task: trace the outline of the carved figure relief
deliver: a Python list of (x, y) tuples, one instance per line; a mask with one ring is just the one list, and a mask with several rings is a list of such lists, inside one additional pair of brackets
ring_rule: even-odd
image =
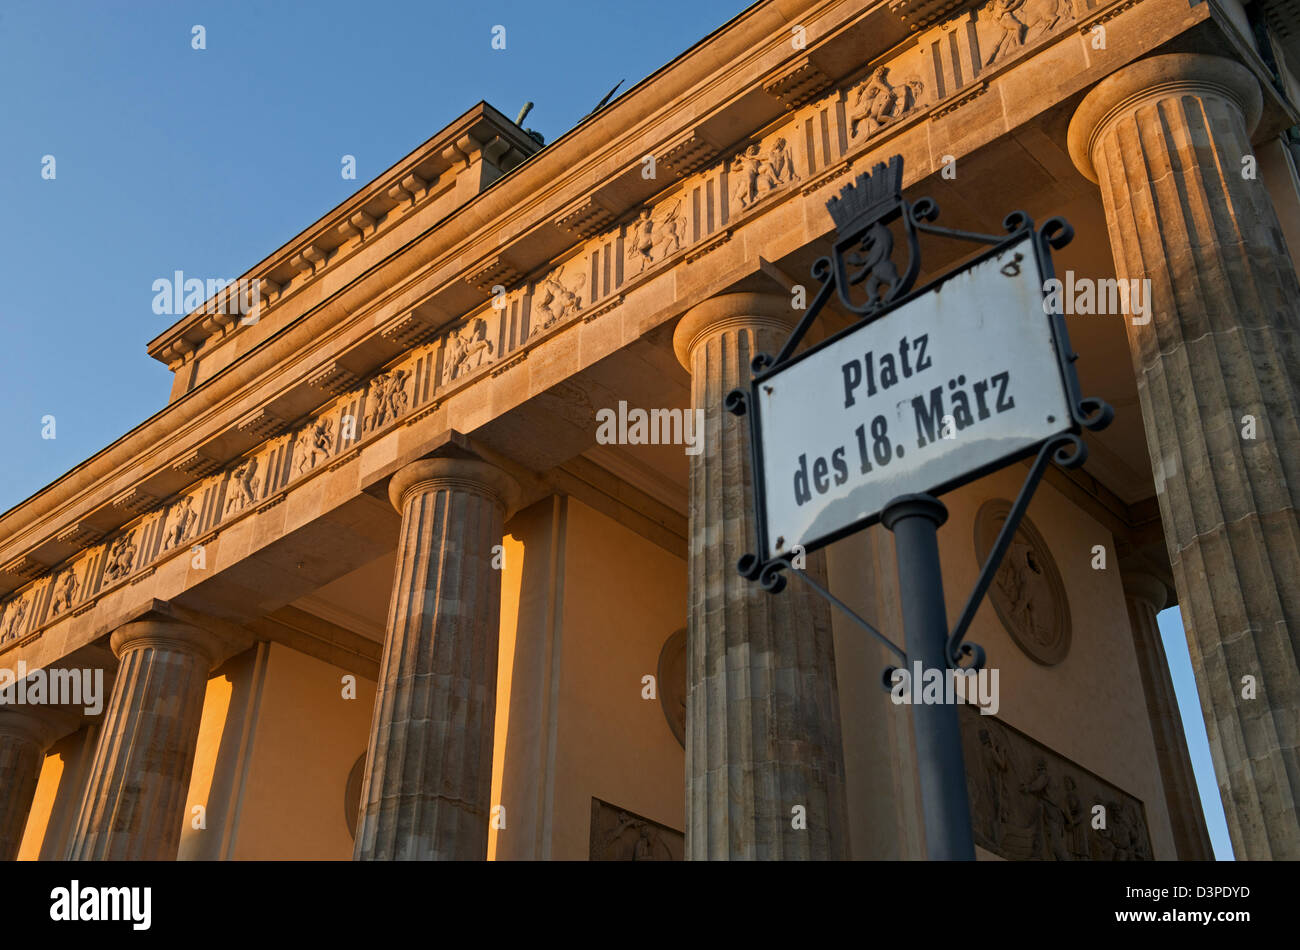
[(981, 37), (981, 48), (988, 50), (984, 65), (990, 66), (1004, 60), (1030, 45), (1069, 19), (1070, 9), (1066, 0), (994, 0), (982, 12), (981, 23), (989, 25)]
[(678, 742), (685, 748), (687, 665), (687, 630), (683, 628), (670, 635), (664, 643), (659, 657), (656, 678), (660, 702), (669, 728)]
[[(1003, 625), (1014, 641), (1030, 658), (1043, 665), (1053, 665), (1062, 661), (1068, 653), (1071, 636), (1069, 608), (1063, 581), (1044, 539), (1028, 518), (1023, 518), (1017, 530), (989, 589), (989, 597)], [(975, 518), (976, 554), (982, 563), (991, 548), (1011, 506), (1007, 500), (993, 500), (982, 506)]]
[(911, 79), (897, 86), (888, 80), (889, 66), (881, 66), (876, 69), (869, 80), (857, 87), (849, 108), (850, 135), (855, 138), (862, 134), (869, 136), (882, 127), (903, 117), (913, 111), (924, 88), (920, 80)]
[(535, 335), (551, 327), (582, 309), (582, 299), (579, 293), (583, 285), (583, 278), (581, 274), (567, 282), (563, 278), (565, 265), (561, 264), (541, 281), (536, 289), (537, 305), (530, 335)]
[(110, 548), (106, 565), (106, 575), (112, 580), (120, 580), (127, 576), (132, 570), (137, 550), (134, 541), (134, 531), (120, 537), (114, 541)]
[(593, 797), (589, 860), (598, 861), (663, 861), (684, 859), (684, 834), (676, 830), (600, 800)]
[[(962, 705), (959, 714), (976, 844), (1009, 860), (1149, 860), (1153, 858), (1142, 802), (992, 716), (982, 716), (973, 707)], [(1094, 807), (1104, 807), (1105, 828), (1094, 828)]]
[(299, 437), (298, 444), (300, 454), (296, 470), (300, 474), (312, 470), (320, 461), (329, 457), (333, 449), (334, 441), (334, 423), (332, 419), (323, 417), (304, 430)]
[(163, 550), (165, 551), (182, 544), (188, 540), (198, 520), (198, 514), (194, 508), (192, 496), (186, 496), (183, 500), (172, 512), (169, 516), (170, 525), (164, 537)]
[(10, 602), (5, 613), (3, 624), (0, 628), (0, 643), (16, 639), (22, 634), (24, 621), (27, 609), (27, 601), (25, 596)]
[(681, 200), (671, 202), (663, 218), (656, 221), (650, 208), (643, 208), (631, 229), (628, 242), (627, 257), (638, 266), (634, 273), (639, 274), (652, 264), (662, 261), (683, 247), (687, 239), (687, 218), (682, 209)]
[(482, 318), (476, 318), (457, 331), (453, 331), (447, 338), (447, 346), (443, 364), (442, 385), (446, 386), (464, 373), (478, 368), (486, 363), (493, 354), (493, 345), (487, 338), (487, 322)]
[(366, 431), (370, 431), (400, 416), (407, 409), (409, 397), (405, 390), (405, 383), (410, 374), (406, 369), (396, 369), (389, 372), (380, 374), (370, 381), (367, 401), (368, 409), (365, 421)]
[(654, 230), (655, 224), (652, 218), (652, 212), (650, 208), (643, 208), (633, 226), (627, 253), (628, 258), (638, 263), (637, 273), (641, 273), (653, 260), (654, 240)]
[(742, 210), (749, 207), (760, 198), (780, 187), (800, 179), (794, 168), (793, 156), (784, 138), (776, 138), (768, 152), (763, 152), (759, 144), (751, 145), (742, 153), (734, 158), (732, 164), (732, 174), (738, 179), (732, 194)]
[(112, 581), (120, 580), (126, 577), (132, 570), (136, 553), (136, 548), (134, 544), (134, 531), (117, 538), (110, 547), (106, 561), (105, 576)]
[(656, 260), (663, 260), (683, 247), (687, 239), (687, 218), (682, 209), (682, 202), (678, 199), (670, 205), (664, 219), (658, 244)]
[(1055, 860), (1071, 860), (1065, 848), (1065, 809), (1058, 803), (1052, 777), (1048, 772), (1046, 760), (1041, 758), (1035, 764), (1034, 773), (1028, 782), (1021, 785), (1020, 792), (1032, 797), (1036, 813), (1033, 828), (1033, 849), (1035, 856)]
[(79, 583), (74, 571), (70, 570), (64, 572), (56, 584), (51, 606), (51, 612), (55, 617), (62, 612), (70, 610), (73, 606)]
[(258, 469), (258, 462), (255, 457), (247, 460), (235, 469), (231, 475), (225, 507), (226, 514), (243, 510), (256, 502), (256, 489), (253, 481)]
[(988, 819), (992, 828), (991, 836), (994, 841), (1001, 842), (1002, 832), (1010, 818), (1010, 802), (1009, 783), (1010, 761), (1006, 747), (990, 728), (979, 728), (978, 738), (980, 747), (978, 761), (980, 765), (986, 794), (985, 800), (988, 804)]

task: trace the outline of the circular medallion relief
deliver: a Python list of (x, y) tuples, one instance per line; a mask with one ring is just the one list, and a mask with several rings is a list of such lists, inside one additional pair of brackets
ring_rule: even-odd
[(683, 627), (669, 636), (661, 649), (656, 677), (661, 705), (669, 727), (677, 741), (685, 748), (687, 657), (687, 633)]
[[(1070, 611), (1062, 578), (1044, 539), (1028, 517), (1023, 517), (987, 593), (1004, 627), (1021, 650), (1037, 663), (1048, 666), (1061, 662), (1068, 653), (1071, 637)], [(975, 518), (975, 550), (981, 565), (993, 546), (1011, 508), (1011, 502), (995, 498), (982, 505)]]
[(345, 810), (345, 820), (351, 837), (355, 840), (358, 820), (366, 756), (364, 751), (356, 761), (350, 772), (346, 783), (344, 804)]

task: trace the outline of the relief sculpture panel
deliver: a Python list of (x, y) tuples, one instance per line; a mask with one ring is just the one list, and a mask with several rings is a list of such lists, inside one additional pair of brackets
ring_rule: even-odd
[(1072, 19), (1073, 15), (1069, 0), (995, 0), (981, 9), (979, 25), (979, 40), (985, 66), (993, 66), (1013, 56)]
[(3, 614), (3, 619), (0, 623), (0, 644), (19, 639), (24, 632), (28, 609), (28, 597), (24, 594), (12, 600), (7, 604)]
[(442, 373), (442, 386), (445, 387), (491, 362), (496, 356), (494, 345), (490, 338), (487, 320), (482, 317), (476, 317), (448, 335), (446, 343)]
[(851, 139), (865, 138), (887, 125), (908, 115), (914, 111), (924, 90), (924, 84), (918, 79), (890, 80), (891, 66), (880, 66), (874, 71), (869, 80), (861, 84), (850, 94), (848, 112)]
[(1109, 861), (1153, 860), (1143, 802), (992, 716), (982, 716), (973, 706), (961, 705), (960, 719), (975, 844), (1008, 860)]
[(667, 861), (684, 860), (684, 833), (600, 800), (593, 797), (592, 802), (589, 858), (593, 861)]
[(734, 157), (731, 164), (731, 174), (733, 202), (737, 212), (747, 209), (763, 198), (789, 184), (800, 180), (800, 175), (796, 172), (793, 152), (785, 137), (778, 136), (768, 145), (753, 144)]
[(534, 311), (530, 333), (530, 337), (551, 328), (582, 310), (583, 306), (582, 292), (587, 278), (581, 273), (565, 274), (567, 264), (561, 264), (545, 276), (534, 289)]
[[(1020, 522), (987, 594), (1002, 624), (1020, 649), (1037, 663), (1048, 666), (1060, 663), (1067, 656), (1071, 641), (1071, 615), (1063, 580), (1044, 538), (1027, 516)], [(991, 549), (1011, 507), (1010, 501), (994, 499), (983, 504), (975, 517), (975, 544), (977, 556), (982, 563)]]

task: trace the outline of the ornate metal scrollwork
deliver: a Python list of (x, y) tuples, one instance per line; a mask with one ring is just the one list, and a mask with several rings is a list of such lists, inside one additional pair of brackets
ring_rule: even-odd
[[(755, 377), (769, 374), (789, 360), (833, 293), (860, 322), (870, 322), (930, 288), (913, 289), (921, 261), (919, 238), (921, 234), (997, 247), (1030, 238), (1038, 261), (1013, 258), (1005, 267), (1038, 266), (1044, 279), (1052, 279), (1051, 252), (1067, 246), (1074, 237), (1073, 228), (1062, 217), (1050, 217), (1039, 229), (1025, 211), (1014, 210), (1002, 220), (1003, 236), (938, 226), (939, 207), (929, 196), (910, 202), (902, 196), (903, 159), (898, 155), (860, 175), (826, 204), (837, 228), (830, 255), (816, 260), (811, 271), (821, 287), (776, 357), (760, 352), (750, 362)], [(1048, 311), (1074, 429), (1040, 443), (1034, 462), (947, 643), (948, 662), (955, 669), (979, 670), (985, 664), (985, 651), (977, 644), (964, 642), (964, 636), (1049, 461), (1073, 469), (1085, 463), (1088, 449), (1077, 430), (1102, 430), (1113, 420), (1114, 410), (1102, 399), (1082, 396), (1073, 365), (1078, 356), (1071, 349), (1063, 315)], [(822, 596), (902, 657), (900, 649), (793, 564), (793, 552), (785, 552), (766, 561), (758, 554), (746, 554), (737, 562), (738, 573), (774, 594), (786, 587), (786, 571), (809, 584)], [(723, 407), (736, 416), (750, 415), (750, 393), (737, 388), (726, 395)], [(899, 221), (908, 259), (901, 265), (893, 259), (899, 243), (889, 226)], [(759, 551), (769, 551), (761, 512), (756, 509)], [(751, 440), (751, 462), (756, 482), (761, 476), (760, 461)]]

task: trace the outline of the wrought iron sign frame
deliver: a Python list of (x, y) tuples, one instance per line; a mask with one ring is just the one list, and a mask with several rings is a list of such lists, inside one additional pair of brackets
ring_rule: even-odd
[[(771, 553), (766, 522), (766, 489), (763, 476), (758, 387), (782, 369), (821, 350), (925, 294), (957, 274), (1024, 242), (1032, 249), (1039, 276), (1046, 281), (1054, 278), (1051, 250), (1065, 248), (1075, 234), (1065, 218), (1051, 217), (1039, 229), (1024, 211), (1014, 210), (1003, 219), (1004, 236), (936, 226), (939, 206), (927, 196), (912, 203), (902, 195), (903, 158), (897, 155), (843, 188), (839, 197), (826, 202), (837, 228), (831, 255), (815, 261), (811, 273), (822, 285), (775, 359), (762, 352), (751, 360), (753, 375), (749, 389), (735, 388), (725, 398), (724, 407), (736, 416), (748, 416), (755, 520), (759, 554), (745, 553), (736, 564), (740, 574), (774, 595), (784, 589), (789, 570), (906, 662), (905, 652), (793, 563), (798, 552)], [(1082, 396), (1074, 364), (1078, 357), (1071, 347), (1063, 313), (1044, 305), (1071, 418), (1066, 429), (929, 490), (936, 496), (1033, 455), (1029, 472), (1003, 524), (947, 642), (947, 661), (953, 669), (978, 670), (985, 664), (984, 648), (963, 639), (1050, 461), (1066, 469), (1082, 466), (1088, 454), (1081, 430), (1099, 431), (1110, 424), (1115, 412), (1103, 399)], [(923, 233), (987, 246), (988, 251), (915, 289), (921, 262), (919, 236)], [(834, 292), (858, 321), (796, 356), (795, 350)], [(880, 520), (877, 512), (803, 547), (805, 555)], [(910, 258), (901, 274), (893, 261), (894, 238), (889, 226), (900, 219)], [(850, 291), (860, 286), (866, 297), (856, 301)], [(1003, 267), (1020, 267), (1019, 254)], [(887, 687), (894, 668), (883, 672)]]

